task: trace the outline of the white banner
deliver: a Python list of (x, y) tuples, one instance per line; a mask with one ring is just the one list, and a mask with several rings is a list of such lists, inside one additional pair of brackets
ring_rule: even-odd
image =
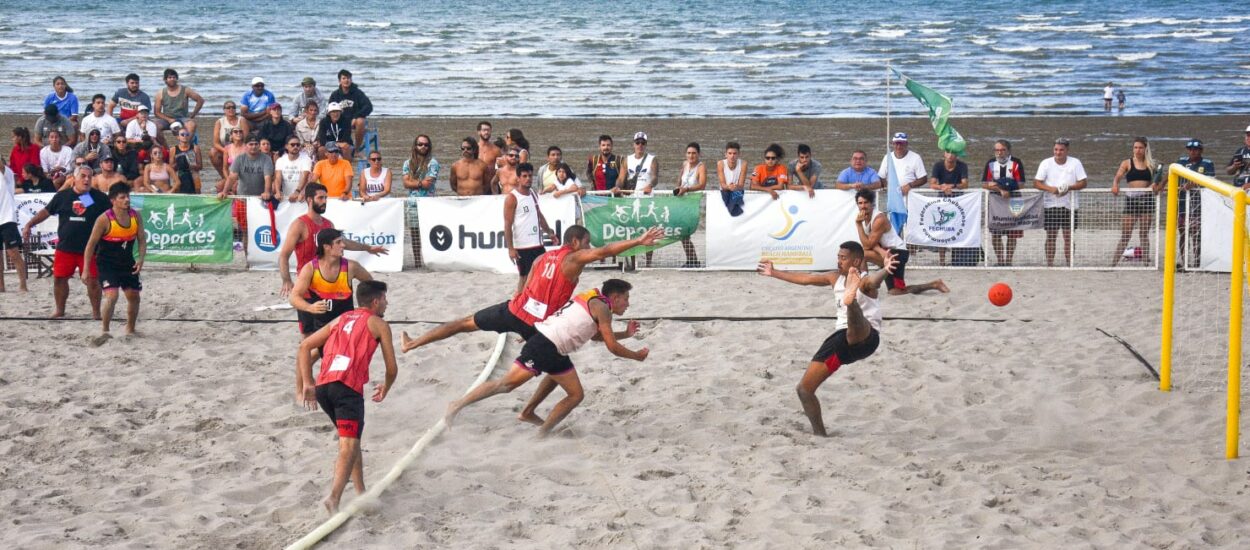
[[(24, 228), (26, 223), (40, 211), (44, 209), (55, 193), (24, 193), (15, 195), (15, 202), (17, 209), (17, 223), (19, 231)], [(58, 236), (57, 232), (59, 221), (57, 216), (53, 215), (43, 222), (32, 228), (32, 237), (38, 236), (43, 244), (54, 243)]]
[(907, 197), (908, 215), (904, 233), (906, 242), (910, 244), (948, 248), (980, 247), (982, 242), (981, 217), (982, 194), (975, 192), (952, 196), (927, 196), (917, 192), (910, 192)]
[[(1233, 200), (1203, 187), (1201, 193), (1200, 265), (1198, 270), (1222, 272), (1227, 273), (1231, 271), (1232, 248)], [(1250, 216), (1247, 216), (1247, 225), (1250, 229)]]
[(817, 190), (815, 198), (809, 198), (805, 191), (782, 191), (778, 201), (763, 193), (747, 193), (744, 197), (743, 214), (732, 217), (717, 194), (708, 196), (706, 230), (708, 268), (754, 270), (761, 259), (772, 260), (780, 270), (830, 270), (836, 268), (836, 256), (840, 244), (846, 241), (860, 242), (854, 225), (857, 212), (853, 193), (839, 190)]
[[(503, 195), (472, 197), (421, 197), (416, 200), (421, 233), (423, 261), (430, 270), (454, 271), (491, 271), (504, 274), (516, 274), (517, 269), (508, 256), (503, 240)], [(577, 199), (573, 194), (554, 199), (551, 195), (541, 195), (539, 202), (539, 209), (550, 226), (560, 237), (566, 227), (576, 223)]]
[[(404, 199), (387, 198), (372, 202), (344, 201), (332, 198), (327, 203), (327, 210), (324, 216), (332, 221), (335, 227), (343, 231), (346, 238), (370, 245), (379, 245), (388, 249), (388, 254), (376, 256), (363, 251), (348, 251), (344, 257), (357, 261), (370, 272), (398, 272), (402, 270), (406, 243), (406, 229), (404, 223)], [(273, 239), (268, 208), (257, 198), (249, 198), (247, 202), (247, 215), (249, 231), (247, 261), (250, 270), (276, 270), (281, 241), (292, 222), (307, 211), (306, 203), (293, 204), (284, 200), (274, 212), (275, 222), (280, 230), (277, 242)], [(294, 258), (291, 258), (291, 268), (296, 269)]]

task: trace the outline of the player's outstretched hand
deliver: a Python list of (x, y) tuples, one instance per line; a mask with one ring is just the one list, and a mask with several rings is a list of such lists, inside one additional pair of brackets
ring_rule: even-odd
[(627, 327), (625, 333), (627, 337), (631, 337), (635, 335), (638, 331), (639, 325), (638, 321), (632, 320), (627, 323)]
[(899, 261), (897, 256), (887, 249), (883, 253), (883, 267), (888, 273), (893, 274), (898, 266)]
[(757, 271), (760, 275), (765, 276), (771, 277), (774, 271), (773, 264), (772, 260), (761, 260), (757, 266)]
[(643, 234), (638, 245), (649, 246), (654, 244), (663, 237), (663, 228), (656, 226), (658, 227), (653, 227)]
[(388, 255), (388, 250), (381, 246), (370, 246), (367, 250), (369, 254), (376, 255)]

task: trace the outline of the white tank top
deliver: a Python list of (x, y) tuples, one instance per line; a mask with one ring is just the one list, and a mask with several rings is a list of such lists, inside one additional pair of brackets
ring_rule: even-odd
[(227, 118), (224, 116), (219, 119), (220, 125), (219, 139), (224, 144), (228, 144), (230, 141), (230, 134), (232, 130), (239, 127), (243, 119), (241, 116), (237, 118), (238, 122), (232, 125), (229, 122)]
[(729, 169), (727, 160), (721, 164), (723, 167), (722, 172), (726, 185), (737, 185), (741, 180), (742, 175), (744, 171), (744, 167), (745, 163), (739, 158), (736, 169)]
[[(859, 291), (856, 298), (864, 316), (869, 322), (871, 327), (879, 331), (881, 330), (881, 315), (878, 303), (878, 299), (867, 296), (865, 292)], [(837, 304), (837, 318), (834, 331), (846, 329), (848, 325), (847, 320), (847, 307), (843, 302), (845, 287), (845, 276), (841, 275), (834, 286), (835, 299)]]
[(636, 185), (635, 189), (643, 189), (648, 188), (651, 184), (651, 163), (654, 156), (646, 153), (642, 159), (638, 159), (632, 154), (626, 157), (627, 171), (626, 178), (634, 178), (637, 173)]
[(364, 171), (365, 187), (366, 193), (372, 195), (377, 194), (382, 192), (384, 188), (385, 180), (389, 172), (389, 168), (383, 167), (379, 175), (376, 177), (371, 176), (371, 170), (367, 169)]
[(537, 201), (532, 189), (529, 194), (523, 194), (517, 188), (510, 192), (516, 199), (516, 209), (514, 213), (512, 232), (513, 246), (517, 249), (527, 249), (542, 246)]
[(699, 163), (692, 167), (685, 163), (683, 172), (680, 180), (680, 184), (683, 189), (693, 188), (698, 185), (698, 169), (702, 164), (701, 160)]
[[(901, 249), (905, 248), (903, 239), (897, 233), (892, 223), (887, 219), (887, 230), (880, 238), (879, 245), (887, 249)], [(865, 233), (871, 233), (871, 222), (865, 222), (864, 227)], [(875, 213), (873, 219), (879, 216), (886, 216), (886, 213)]]
[(558, 311), (546, 319), (535, 324), (535, 329), (549, 339), (556, 347), (560, 353), (567, 356), (584, 345), (598, 332), (598, 327), (590, 312), (589, 299), (603, 299), (597, 288), (575, 296), (570, 300)]

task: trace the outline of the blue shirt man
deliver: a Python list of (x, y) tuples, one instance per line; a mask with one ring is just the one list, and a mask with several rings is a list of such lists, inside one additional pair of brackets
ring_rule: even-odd
[(244, 93), (239, 102), (240, 115), (251, 122), (259, 122), (268, 117), (267, 110), (270, 105), (276, 103), (276, 98), (272, 93), (265, 89), (265, 81), (260, 77), (254, 77), (250, 91)]
[(867, 166), (867, 154), (860, 150), (855, 150), (851, 159), (851, 166), (843, 170), (839, 175), (834, 185), (835, 189), (854, 191), (865, 189), (874, 189), (878, 186), (880, 179), (879, 173), (871, 167)]

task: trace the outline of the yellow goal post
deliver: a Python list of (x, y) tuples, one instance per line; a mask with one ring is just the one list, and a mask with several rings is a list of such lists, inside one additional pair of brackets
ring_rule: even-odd
[(1234, 459), (1238, 457), (1242, 325), (1243, 291), (1247, 266), (1246, 193), (1241, 189), (1188, 169), (1179, 164), (1171, 164), (1168, 169), (1166, 226), (1165, 233), (1164, 286), (1162, 312), (1160, 379), (1160, 390), (1166, 392), (1171, 390), (1174, 303), (1175, 291), (1180, 184), (1182, 179), (1229, 198), (1233, 203), (1232, 244), (1230, 274), (1229, 315), (1227, 331), (1227, 390), (1226, 459)]

